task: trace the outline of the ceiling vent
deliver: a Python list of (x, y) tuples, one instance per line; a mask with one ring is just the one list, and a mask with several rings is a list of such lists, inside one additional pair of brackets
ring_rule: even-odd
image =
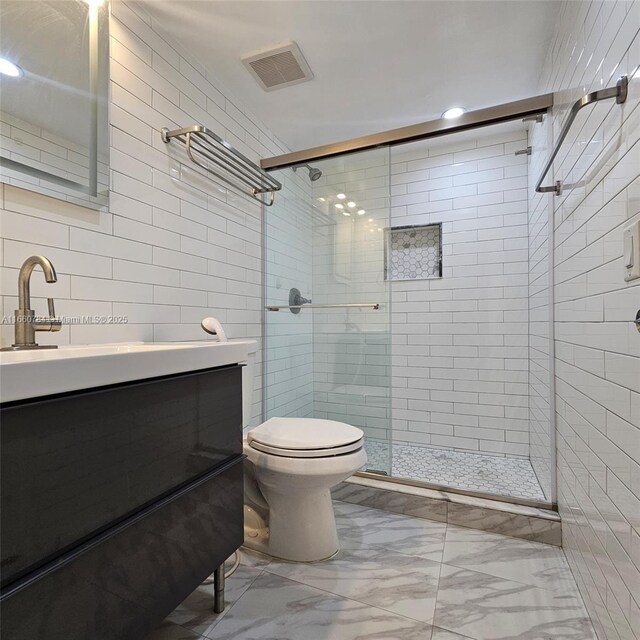
[(313, 79), (313, 75), (297, 44), (293, 41), (283, 45), (241, 57), (242, 61), (250, 72), (265, 91), (271, 91)]

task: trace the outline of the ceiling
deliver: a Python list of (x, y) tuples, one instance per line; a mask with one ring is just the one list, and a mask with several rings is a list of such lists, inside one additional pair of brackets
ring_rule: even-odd
[[(259, 116), (292, 151), (435, 119), (452, 106), (463, 106), (472, 110), (537, 95), (540, 72), (550, 40), (559, 3), (551, 1), (527, 2), (472, 0), (372, 0), (350, 1), (222, 0), (143, 0), (148, 11), (206, 68), (220, 80), (226, 89)], [(312, 81), (265, 93), (241, 63), (241, 56), (291, 40), (297, 41), (315, 77)]]

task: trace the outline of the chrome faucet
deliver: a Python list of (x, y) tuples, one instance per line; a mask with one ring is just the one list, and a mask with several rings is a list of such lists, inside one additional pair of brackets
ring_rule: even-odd
[(51, 262), (45, 256), (30, 256), (23, 264), (20, 270), (18, 280), (19, 307), (15, 312), (15, 341), (13, 345), (2, 350), (45, 349), (57, 348), (57, 345), (38, 345), (35, 340), (35, 331), (59, 331), (62, 326), (62, 322), (56, 318), (53, 298), (48, 298), (48, 304), (49, 318), (38, 318), (30, 307), (31, 303), (30, 294), (30, 279), (35, 266), (40, 265), (43, 271), (46, 282), (51, 283), (57, 282), (57, 275)]

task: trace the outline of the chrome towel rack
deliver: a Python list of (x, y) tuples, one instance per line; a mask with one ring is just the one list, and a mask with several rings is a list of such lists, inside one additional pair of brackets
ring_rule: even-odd
[(616, 104), (622, 104), (626, 101), (628, 92), (628, 77), (624, 75), (618, 79), (615, 87), (598, 90), (585, 95), (573, 104), (562, 128), (554, 149), (544, 168), (534, 190), (539, 193), (552, 192), (556, 195), (561, 195), (563, 187), (563, 182), (559, 180), (553, 185), (541, 186), (554, 161), (579, 111), (583, 108), (587, 106), (606, 99), (616, 98)]
[[(275, 198), (275, 192), (282, 188), (281, 183), (259, 167), (227, 142), (205, 127), (198, 124), (190, 127), (172, 130), (165, 127), (161, 129), (162, 140), (168, 144), (173, 137), (185, 145), (187, 155), (192, 162), (228, 185), (246, 192), (245, 186), (249, 188), (249, 195), (266, 206), (272, 206)], [(270, 194), (270, 198), (265, 199), (262, 194)]]

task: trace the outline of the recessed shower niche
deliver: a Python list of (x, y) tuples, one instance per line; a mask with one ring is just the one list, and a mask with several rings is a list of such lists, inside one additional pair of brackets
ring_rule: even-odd
[(394, 227), (386, 230), (385, 261), (385, 280), (418, 280), (438, 278), (442, 277), (442, 244), (441, 240), (442, 228), (440, 223), (436, 224)]

